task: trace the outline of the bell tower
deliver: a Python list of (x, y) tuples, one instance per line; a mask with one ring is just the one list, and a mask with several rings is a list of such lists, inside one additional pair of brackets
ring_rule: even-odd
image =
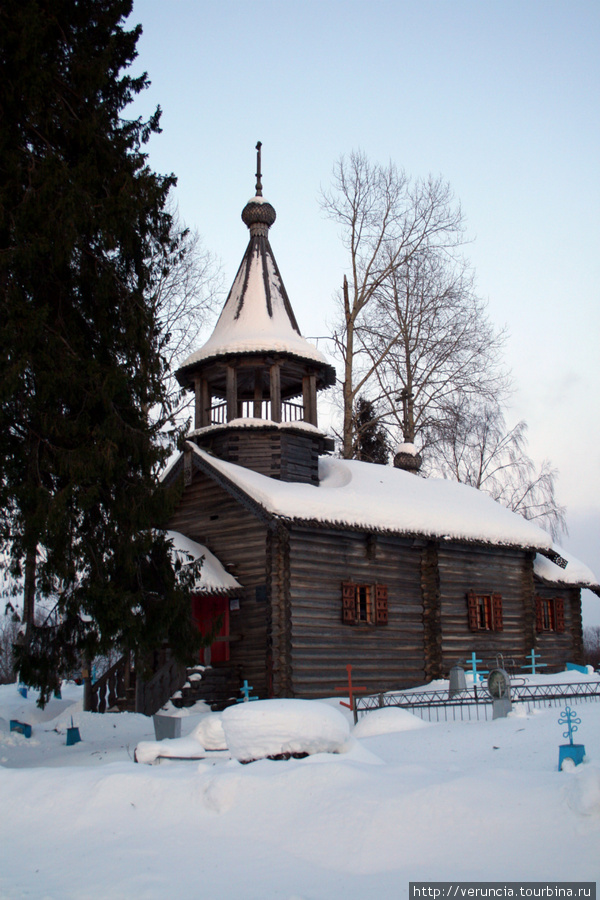
[(319, 431), (317, 417), (317, 392), (334, 384), (335, 371), (318, 349), (302, 337), (269, 242), (269, 231), (276, 218), (275, 208), (262, 197), (261, 142), (257, 146), (257, 166), (255, 195), (242, 210), (242, 219), (250, 233), (249, 243), (213, 333), (205, 345), (186, 360), (176, 374), (181, 385), (195, 392), (195, 428), (187, 438), (221, 458), (283, 481), (297, 481), (318, 484), (318, 455), (333, 449), (333, 443)]

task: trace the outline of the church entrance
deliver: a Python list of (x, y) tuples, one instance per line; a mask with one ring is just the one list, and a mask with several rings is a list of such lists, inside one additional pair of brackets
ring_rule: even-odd
[(212, 643), (207, 647), (201, 647), (199, 653), (199, 662), (203, 665), (214, 665), (220, 663), (228, 662), (230, 658), (229, 631), (229, 597), (194, 595), (192, 599), (192, 617), (198, 629), (202, 635), (210, 634), (219, 626)]

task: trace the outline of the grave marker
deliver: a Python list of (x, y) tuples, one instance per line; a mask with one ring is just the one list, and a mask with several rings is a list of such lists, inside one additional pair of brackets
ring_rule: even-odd
[(493, 719), (506, 717), (512, 709), (510, 690), (510, 679), (508, 674), (504, 669), (498, 668), (489, 672), (488, 679), (488, 691), (492, 697), (493, 713)]
[(531, 659), (531, 663), (523, 665), (523, 669), (531, 669), (531, 674), (533, 675), (537, 674), (536, 671), (536, 666), (538, 669), (547, 666), (547, 663), (542, 663), (538, 661), (539, 657), (536, 653), (534, 649), (532, 649), (530, 654), (526, 656), (526, 659)]
[(339, 701), (340, 704), (348, 708), (353, 712), (354, 722), (356, 724), (358, 720), (357, 712), (354, 700), (354, 692), (364, 692), (368, 689), (365, 687), (357, 687), (352, 685), (352, 665), (348, 664), (346, 667), (348, 675), (348, 687), (336, 687), (335, 691), (348, 691), (350, 703), (346, 703), (345, 701)]
[(80, 733), (78, 727), (73, 725), (73, 719), (71, 716), (71, 726), (67, 728), (66, 746), (71, 746), (81, 741)]
[(253, 690), (253, 687), (249, 685), (247, 679), (245, 679), (240, 691), (243, 695), (243, 697), (235, 699), (237, 703), (246, 702), (260, 699), (255, 695), (250, 695), (250, 691)]
[(567, 729), (563, 734), (564, 738), (569, 738), (569, 744), (559, 745), (559, 757), (558, 770), (562, 771), (565, 760), (572, 760), (575, 766), (583, 762), (585, 755), (585, 746), (582, 744), (575, 744), (573, 741), (573, 734), (578, 730), (578, 726), (582, 721), (568, 705), (557, 720), (559, 725), (567, 725)]

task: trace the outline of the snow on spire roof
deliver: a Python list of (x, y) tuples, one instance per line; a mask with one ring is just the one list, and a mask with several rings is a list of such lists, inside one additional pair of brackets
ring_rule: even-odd
[(301, 334), (268, 239), (268, 232), (276, 217), (275, 208), (262, 197), (259, 141), (258, 149), (257, 193), (244, 207), (241, 217), (250, 230), (250, 240), (235, 279), (213, 333), (205, 345), (186, 359), (181, 368), (185, 370), (198, 363), (222, 355), (273, 352), (283, 353), (329, 366), (326, 357)]

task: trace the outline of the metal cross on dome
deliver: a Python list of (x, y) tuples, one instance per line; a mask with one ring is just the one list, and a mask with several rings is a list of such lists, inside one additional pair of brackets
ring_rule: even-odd
[(256, 145), (257, 154), (256, 191), (256, 196), (262, 197), (261, 164), (261, 152), (262, 142), (258, 141)]

